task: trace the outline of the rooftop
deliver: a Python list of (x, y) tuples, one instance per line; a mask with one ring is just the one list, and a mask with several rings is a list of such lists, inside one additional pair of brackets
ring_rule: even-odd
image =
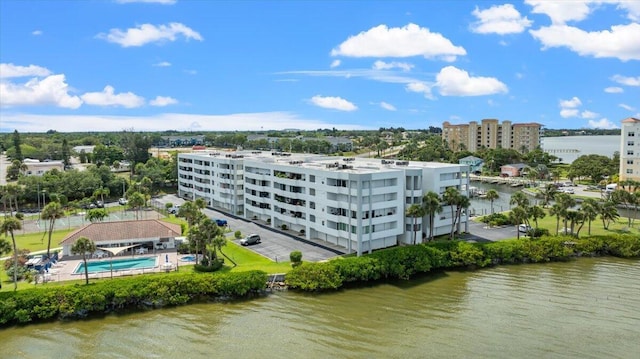
[(168, 223), (158, 220), (132, 220), (128, 221), (104, 222), (93, 223), (83, 227), (67, 235), (59, 244), (74, 243), (79, 237), (87, 237), (96, 243), (106, 241), (134, 239), (162, 237), (173, 237), (181, 235), (181, 225)]

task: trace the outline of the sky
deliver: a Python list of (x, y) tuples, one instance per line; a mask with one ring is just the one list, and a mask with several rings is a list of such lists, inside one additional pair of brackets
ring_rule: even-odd
[(46, 1), (2, 0), (0, 4), (0, 132), (44, 132), (51, 129), (61, 132), (134, 130), (139, 131), (246, 131), (331, 128), (344, 129), (377, 129), (384, 126), (423, 129), (448, 121), (454, 124), (491, 118), (521, 122), (537, 122), (550, 129), (569, 128), (619, 128), (623, 118), (640, 117), (640, 1), (590, 0), (556, 1), (547, 0), (503, 1), (241, 1), (133, 0)]

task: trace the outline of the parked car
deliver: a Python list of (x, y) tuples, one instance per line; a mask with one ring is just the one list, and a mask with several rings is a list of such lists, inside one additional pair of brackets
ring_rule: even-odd
[(126, 205), (128, 202), (128, 200), (124, 198), (120, 198), (118, 201), (119, 204), (122, 205)]
[(173, 214), (177, 214), (179, 211), (180, 207), (181, 206), (177, 205), (175, 206), (174, 206), (168, 209), (168, 213)]
[(259, 235), (255, 234), (252, 234), (248, 236), (242, 239), (241, 238), (240, 244), (244, 246), (255, 244), (257, 244), (261, 242), (261, 239)]
[(226, 219), (214, 219), (215, 223), (220, 227), (223, 227), (228, 225), (228, 223)]
[(518, 227), (518, 231), (522, 233), (528, 233), (532, 228), (531, 226), (524, 224), (520, 224)]
[(575, 193), (574, 189), (570, 188), (566, 188), (561, 192), (569, 194), (573, 194)]
[(104, 203), (101, 201), (99, 200), (95, 202), (95, 206), (98, 208), (104, 208)]

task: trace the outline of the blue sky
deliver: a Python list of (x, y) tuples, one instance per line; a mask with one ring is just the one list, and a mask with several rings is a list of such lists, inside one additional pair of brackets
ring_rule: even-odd
[(182, 130), (248, 130), (337, 128), (342, 129), (376, 129), (380, 127), (428, 128), (445, 122), (460, 123), (489, 118), (519, 122), (538, 122), (549, 128), (617, 128), (626, 117), (640, 117), (640, 1), (567, 1), (529, 0), (516, 2), (468, 1), (365, 2), (259, 1), (103, 0), (85, 1), (32, 1), (0, 0), (0, 131), (42, 132), (52, 128), (59, 131)]

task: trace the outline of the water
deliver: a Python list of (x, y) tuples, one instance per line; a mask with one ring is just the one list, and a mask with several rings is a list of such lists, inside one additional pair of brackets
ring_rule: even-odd
[[(155, 257), (145, 257), (129, 259), (110, 259), (102, 261), (96, 261), (88, 262), (87, 265), (89, 273), (104, 272), (108, 272), (111, 270), (141, 269), (157, 267), (158, 257), (154, 256)], [(84, 273), (85, 271), (84, 264), (82, 261), (73, 273)]]
[[(509, 210), (513, 207), (509, 203), (512, 194), (523, 189), (520, 187), (512, 187), (508, 185), (503, 185), (487, 183), (477, 181), (479, 182), (471, 182), (470, 186), (475, 187), (486, 192), (487, 191), (492, 189), (497, 191), (499, 195), (498, 199), (494, 200), (493, 206), (496, 213)], [(474, 197), (470, 199), (469, 214), (477, 216), (487, 215), (491, 213), (491, 202), (488, 200), (483, 198)], [(536, 199), (532, 199), (534, 205)]]
[(318, 295), (283, 292), (255, 300), (226, 303), (201, 304), (125, 315), (109, 315), (104, 318), (78, 322), (41, 324), (0, 330), (2, 357), (61, 358), (233, 358), (237, 357), (260, 358), (302, 357), (309, 358), (343, 357), (348, 358), (593, 358), (637, 358), (640, 348), (640, 261), (610, 258), (584, 258), (576, 261), (535, 265), (505, 266), (470, 272), (447, 272), (410, 281), (371, 286)]
[[(542, 140), (542, 148), (545, 152), (549, 152), (555, 156), (560, 158), (559, 162), (561, 162), (569, 164), (582, 155), (595, 154), (603, 155), (608, 157), (612, 157), (615, 151), (620, 151), (620, 135), (609, 135), (607, 136), (574, 136), (552, 137), (544, 137)], [(567, 150), (572, 150), (569, 152), (564, 152)], [(572, 152), (576, 150), (579, 152)]]

